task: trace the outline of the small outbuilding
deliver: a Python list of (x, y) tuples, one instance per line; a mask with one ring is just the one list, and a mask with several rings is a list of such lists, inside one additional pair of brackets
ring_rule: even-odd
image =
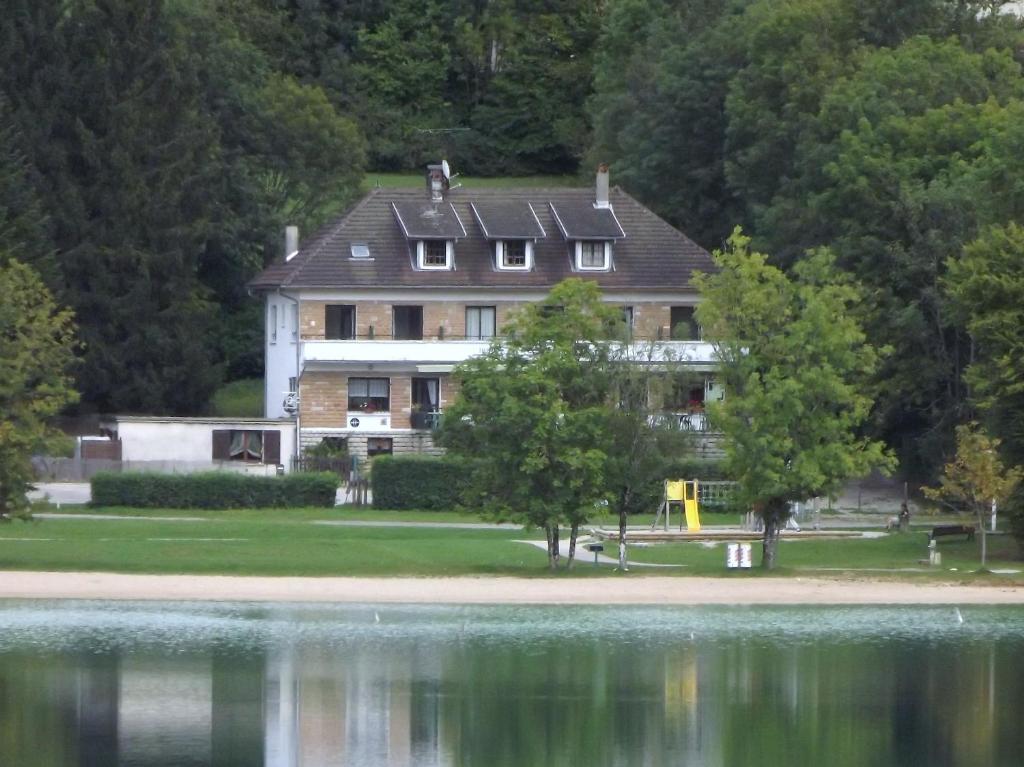
[(113, 416), (104, 425), (111, 438), (120, 442), (122, 469), (174, 472), (225, 470), (268, 475), (290, 470), (295, 450), (296, 422), (288, 419), (134, 416)]

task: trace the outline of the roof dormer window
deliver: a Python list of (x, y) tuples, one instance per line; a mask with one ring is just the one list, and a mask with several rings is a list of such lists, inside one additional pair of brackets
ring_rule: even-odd
[(533, 243), (528, 240), (516, 239), (514, 240), (500, 240), (495, 242), (496, 260), (500, 270), (526, 271), (532, 269), (533, 253)]
[(449, 240), (428, 239), (430, 240), (418, 240), (417, 245), (417, 268), (427, 270), (452, 270), (453, 256), (453, 243)]
[(612, 243), (608, 241), (594, 240), (578, 240), (576, 244), (576, 269), (580, 271), (608, 271), (610, 267), (611, 248)]

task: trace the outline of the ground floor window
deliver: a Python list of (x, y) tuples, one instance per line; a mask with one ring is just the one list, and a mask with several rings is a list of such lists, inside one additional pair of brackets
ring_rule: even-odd
[(255, 462), (269, 464), (276, 464), (280, 462), (280, 432), (276, 430), (256, 430), (226, 429), (224, 430), (214, 430), (212, 436), (212, 459), (216, 461), (228, 461)]
[(388, 378), (348, 378), (348, 410), (371, 413), (376, 412), (390, 412), (390, 383)]
[(374, 437), (367, 438), (367, 453), (368, 457), (373, 457), (377, 455), (391, 455), (393, 452), (393, 442), (392, 438)]

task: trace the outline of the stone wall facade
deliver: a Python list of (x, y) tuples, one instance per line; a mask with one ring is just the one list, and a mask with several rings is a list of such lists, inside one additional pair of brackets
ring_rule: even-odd
[(368, 454), (368, 444), (370, 439), (391, 439), (393, 454), (419, 454), (439, 456), (445, 453), (443, 449), (435, 444), (431, 433), (424, 431), (410, 431), (352, 432), (341, 434), (335, 431), (322, 431), (312, 428), (308, 429), (303, 426), (301, 437), (301, 449), (305, 450), (318, 445), (324, 437), (342, 437), (346, 439), (349, 453), (365, 459)]
[(390, 408), (388, 412), (392, 429), (411, 429), (412, 399), (412, 378), (437, 378), (439, 382), (439, 407), (443, 410), (453, 402), (457, 394), (457, 383), (447, 374), (432, 375), (428, 374), (397, 373), (387, 374), (371, 371), (332, 372), (308, 371), (302, 377), (300, 383), (300, 415), (303, 428), (318, 428), (345, 429), (348, 424), (348, 381), (349, 377), (388, 378), (390, 383)]

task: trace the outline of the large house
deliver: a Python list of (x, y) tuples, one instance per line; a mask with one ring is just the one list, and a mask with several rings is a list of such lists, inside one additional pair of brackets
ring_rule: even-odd
[(712, 378), (712, 346), (701, 342), (693, 312), (698, 298), (691, 282), (695, 272), (715, 269), (708, 253), (619, 188), (610, 188), (607, 168), (598, 169), (595, 188), (459, 188), (450, 186), (447, 164), (428, 166), (426, 189), (375, 189), (342, 216), (300, 243), (294, 227), (287, 230), (285, 259), (266, 268), (249, 286), (264, 298), (266, 330), (265, 417), (297, 416), (300, 447), (343, 441), (353, 455), (407, 452), (436, 452), (431, 431), (457, 391), (450, 372), (462, 361), (485, 350), (518, 305), (541, 299), (553, 285), (570, 276), (597, 281), (606, 301), (621, 306), (636, 342), (659, 342), (694, 373), (685, 388), (662, 405), (685, 428), (703, 429), (701, 406), (705, 398), (720, 396)]

